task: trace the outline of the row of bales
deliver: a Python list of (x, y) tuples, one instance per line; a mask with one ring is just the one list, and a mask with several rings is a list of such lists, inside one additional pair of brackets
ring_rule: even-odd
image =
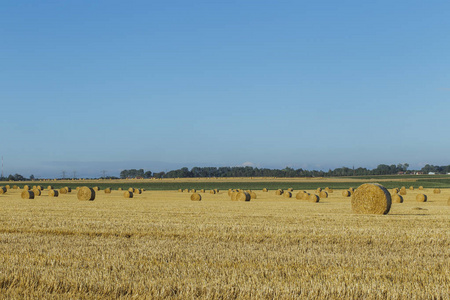
[[(72, 192), (72, 188), (68, 187), (64, 187), (57, 189), (50, 185), (45, 189), (40, 185), (32, 186), (24, 185), (21, 194), (21, 198), (26, 199), (35, 199), (36, 197), (41, 196), (46, 189), (49, 197), (58, 197), (64, 194), (68, 194)], [(91, 201), (95, 200), (96, 192), (99, 192), (101, 190), (99, 186), (91, 187), (85, 187), (76, 187), (77, 195), (78, 200), (87, 201)], [(145, 189), (135, 188), (131, 187), (123, 193), (124, 198), (133, 198), (135, 194), (141, 194)], [(0, 194), (6, 194), (9, 189), (22, 190), (16, 185), (13, 186), (7, 185), (0, 188)], [(110, 187), (104, 189), (105, 194), (110, 194), (112, 190)], [(118, 191), (122, 191), (122, 188), (118, 188)]]
[[(391, 199), (393, 203), (403, 203), (404, 199), (403, 196), (407, 195), (407, 189), (404, 185), (400, 188), (394, 188), (390, 190)], [(427, 194), (420, 193), (416, 195), (416, 201), (419, 202), (426, 202), (428, 198)], [(355, 189), (351, 187), (349, 189), (342, 192), (342, 196), (347, 197), (351, 197), (355, 191)], [(441, 192), (440, 188), (435, 188), (433, 191), (434, 194), (440, 194)], [(408, 189), (411, 191), (415, 190), (414, 186), (410, 186)], [(424, 190), (423, 186), (419, 186), (417, 190)], [(450, 197), (448, 200), (448, 205), (450, 205)]]

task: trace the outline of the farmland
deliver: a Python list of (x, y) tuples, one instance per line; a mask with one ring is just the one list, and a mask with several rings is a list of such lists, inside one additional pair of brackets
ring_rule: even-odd
[[(224, 299), (365, 298), (389, 299), (422, 298), (449, 299), (450, 283), (450, 208), (447, 204), (450, 192), (447, 178), (415, 179), (379, 178), (379, 182), (388, 188), (413, 185), (416, 189), (407, 191), (403, 203), (393, 203), (389, 215), (356, 215), (352, 213), (349, 198), (343, 198), (341, 189), (367, 182), (367, 178), (311, 179), (235, 179), (138, 181), (36, 182), (30, 184), (52, 185), (56, 187), (86, 185), (113, 188), (112, 194), (98, 191), (95, 201), (77, 201), (76, 191), (54, 198), (47, 196), (47, 190), (33, 200), (20, 199), (20, 190), (11, 189), (0, 197), (0, 298), (122, 298), (175, 299), (198, 298)], [(331, 186), (335, 190), (317, 203), (276, 196), (273, 189), (292, 187), (310, 192), (319, 187)], [(232, 202), (224, 189), (233, 188), (252, 188), (258, 196), (249, 202)], [(222, 188), (218, 194), (202, 193), (202, 201), (189, 201), (190, 193), (176, 192), (177, 188)], [(131, 199), (125, 199), (117, 187), (131, 187), (143, 187), (147, 190)], [(418, 185), (424, 185), (429, 202), (415, 202)], [(433, 187), (442, 187), (442, 194), (433, 194)], [(271, 189), (266, 194), (260, 190), (264, 187)]]

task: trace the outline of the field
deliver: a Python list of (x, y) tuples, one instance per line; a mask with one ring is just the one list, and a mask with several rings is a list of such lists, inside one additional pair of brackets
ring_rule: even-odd
[[(327, 180), (255, 179), (251, 181), (215, 180), (204, 182), (189, 179), (149, 183), (144, 181), (85, 182), (81, 185), (118, 187), (145, 186), (148, 190), (130, 199), (124, 199), (121, 192), (114, 190), (109, 195), (99, 190), (95, 201), (78, 201), (74, 192), (55, 198), (48, 197), (46, 191), (34, 200), (21, 199), (19, 190), (11, 189), (0, 197), (0, 299), (29, 298), (69, 298), (86, 299), (109, 298), (163, 299), (294, 299), (303, 298), (326, 299), (450, 299), (450, 208), (447, 204), (450, 189), (442, 189), (442, 194), (433, 194), (433, 187), (448, 185), (447, 178), (424, 187), (429, 201), (421, 204), (415, 200), (418, 190), (408, 190), (403, 203), (394, 203), (388, 215), (356, 215), (351, 212), (350, 199), (341, 196), (343, 185), (358, 187), (366, 178)], [(214, 195), (206, 191), (199, 202), (189, 201), (190, 193), (177, 193), (176, 188), (208, 188), (219, 187), (254, 188), (258, 197), (250, 202), (232, 202), (225, 191)], [(290, 185), (295, 188), (335, 187), (334, 193), (316, 203), (274, 195), (274, 186), (286, 188)], [(44, 185), (77, 186), (78, 182), (35, 183)], [(395, 186), (418, 186), (418, 182), (409, 180)], [(379, 182), (391, 188), (395, 181), (380, 178)], [(272, 188), (267, 194), (259, 190), (264, 186)], [(158, 190), (171, 184), (171, 190)]]

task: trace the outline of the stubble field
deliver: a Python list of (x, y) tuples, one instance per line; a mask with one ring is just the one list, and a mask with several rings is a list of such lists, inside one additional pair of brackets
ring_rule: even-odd
[(450, 189), (443, 189), (441, 194), (433, 194), (432, 188), (421, 191), (428, 195), (428, 202), (420, 203), (415, 200), (418, 190), (408, 191), (403, 203), (394, 203), (388, 215), (356, 215), (351, 212), (350, 198), (344, 198), (337, 189), (326, 198), (317, 203), (277, 196), (272, 189), (267, 193), (256, 191), (258, 198), (248, 202), (235, 202), (230, 200), (226, 190), (214, 195), (206, 191), (199, 202), (189, 200), (190, 193), (182, 193), (175, 191), (146, 191), (130, 199), (123, 199), (123, 192), (113, 190), (110, 195), (99, 190), (95, 201), (77, 201), (76, 191), (54, 198), (48, 197), (46, 191), (34, 200), (21, 200), (20, 191), (12, 189), (0, 197), (0, 298), (70, 298), (93, 299), (97, 298), (180, 299), (204, 298), (213, 299), (293, 299), (304, 298), (327, 299), (339, 298), (414, 299), (448, 299), (450, 295), (450, 206), (446, 205), (450, 194)]

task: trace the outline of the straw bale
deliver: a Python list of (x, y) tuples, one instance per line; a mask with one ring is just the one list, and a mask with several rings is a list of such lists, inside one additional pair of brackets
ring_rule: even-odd
[(183, 192), (183, 190), (182, 189), (178, 189), (178, 192)]
[(263, 191), (264, 192), (268, 192), (268, 189), (267, 188), (263, 188), (262, 192)]
[(328, 193), (327, 192), (323, 190), (323, 191), (320, 192), (319, 195), (320, 198), (328, 198)]
[(292, 197), (292, 193), (289, 191), (287, 191), (283, 193), (283, 196), (286, 198), (291, 198)]
[(35, 197), (34, 192), (30, 190), (24, 190), (21, 194), (21, 198), (24, 199), (34, 199)]
[[(26, 191), (30, 190), (30, 186), (28, 185), (24, 185), (23, 189)], [(32, 199), (33, 199), (33, 198), (32, 197)]]
[(299, 191), (296, 195), (296, 199), (301, 200), (303, 200), (304, 195), (303, 197), (303, 195), (307, 192), (303, 191)]
[(281, 195), (285, 192), (281, 189), (279, 189), (275, 191), (275, 194), (277, 195)]
[(5, 187), (0, 187), (0, 194), (3, 194), (7, 192), (7, 188)]
[(101, 189), (97, 186), (93, 187), (92, 189), (97, 192), (98, 191)]
[(10, 185), (5, 185), (5, 187), (7, 190), (11, 189)]
[(358, 187), (352, 196), (351, 203), (353, 212), (359, 214), (386, 214), (390, 211), (392, 199), (390, 193), (383, 186), (378, 184), (367, 183)]
[(433, 192), (435, 194), (440, 194), (441, 192), (442, 191), (438, 188), (435, 188)]
[(319, 202), (320, 198), (318, 195), (314, 194), (310, 194), (308, 198), (309, 201), (312, 202), (317, 202), (315, 203)]
[(118, 189), (118, 191), (122, 191), (123, 190), (120, 186)]
[(136, 190), (135, 188), (133, 193), (136, 194), (142, 194), (142, 190), (138, 188), (136, 188)]
[(406, 188), (401, 188), (399, 192), (400, 195), (406, 195), (407, 193)]
[(68, 190), (64, 187), (62, 188), (60, 188), (59, 193), (62, 194), (67, 194), (68, 192)]
[(423, 186), (418, 186), (420, 187), (417, 189), (422, 190), (424, 189)]
[(234, 191), (231, 193), (231, 200), (233, 201), (237, 201), (237, 194), (240, 192)]
[(345, 190), (342, 192), (342, 196), (346, 197), (350, 197), (352, 194), (349, 190)]
[(92, 188), (91, 188), (84, 186), (85, 187), (80, 187), (80, 188), (77, 193), (77, 196), (78, 200), (85, 201), (92, 201), (94, 200), (96, 195), (96, 191)]
[(250, 201), (251, 197), (249, 193), (245, 192), (239, 192), (238, 194), (237, 192), (236, 199), (238, 201)]
[(414, 190), (414, 188), (415, 187), (411, 186), (410, 185), (409, 190)]
[(58, 190), (55, 190), (53, 189), (48, 191), (48, 196), (51, 197), (58, 197), (59, 195), (59, 194)]
[(124, 198), (133, 198), (134, 194), (134, 193), (129, 191), (125, 191), (123, 195), (124, 195)]
[(416, 197), (416, 201), (419, 202), (426, 202), (427, 200), (427, 196), (424, 194), (418, 194)]
[(111, 192), (111, 188), (108, 187), (104, 189), (104, 191), (106, 194), (110, 194)]
[(201, 193), (205, 193), (205, 189), (201, 189), (200, 191)]
[(216, 194), (216, 191), (214, 190), (210, 190), (210, 194)]
[(191, 198), (192, 201), (201, 201), (201, 199), (202, 199), (200, 194), (196, 193), (193, 193), (190, 198)]
[(393, 194), (392, 197), (392, 202), (395, 203), (403, 203), (403, 197), (397, 193), (395, 194)]
[(400, 190), (397, 188), (393, 188), (391, 194), (398, 194)]
[(295, 189), (292, 188), (288, 188), (288, 191), (291, 192)]
[(36, 188), (32, 190), (36, 198), (36, 196), (41, 196), (41, 190), (40, 190)]

